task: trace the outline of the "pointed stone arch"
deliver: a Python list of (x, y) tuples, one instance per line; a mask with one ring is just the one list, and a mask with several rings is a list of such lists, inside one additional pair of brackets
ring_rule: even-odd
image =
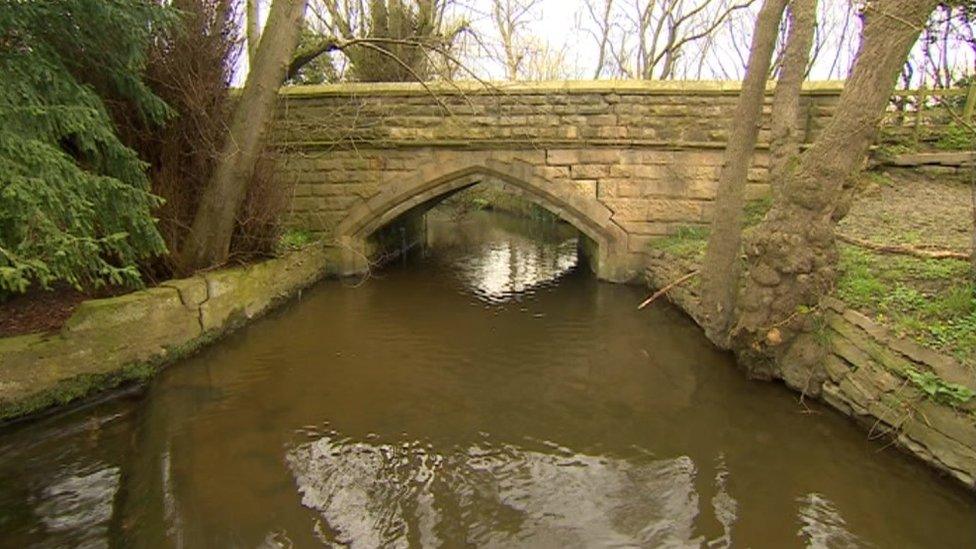
[(335, 236), (343, 249), (342, 270), (345, 275), (363, 272), (367, 266), (367, 240), (374, 232), (390, 223), (409, 210), (425, 204), (435, 204), (439, 199), (488, 179), (499, 180), (517, 189), (529, 199), (550, 211), (576, 228), (598, 246), (594, 267), (599, 278), (618, 281), (631, 277), (627, 251), (627, 233), (612, 220), (613, 212), (593, 196), (589, 196), (576, 190), (571, 184), (552, 182), (542, 176), (534, 165), (520, 160), (500, 160), (489, 157), (476, 160), (460, 158), (433, 163), (404, 177), (398, 176), (383, 184), (380, 191), (366, 200), (353, 206), (337, 226)]

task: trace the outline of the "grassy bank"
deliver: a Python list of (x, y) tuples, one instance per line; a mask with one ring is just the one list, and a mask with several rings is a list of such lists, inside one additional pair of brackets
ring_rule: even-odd
[[(948, 259), (927, 259), (881, 252), (846, 244), (840, 244), (839, 276), (834, 296), (901, 336), (909, 338), (930, 349), (952, 356), (976, 372), (976, 289), (970, 281), (967, 262)], [(892, 176), (871, 172), (864, 177), (864, 188), (857, 198), (849, 216), (838, 230), (880, 244), (893, 244), (967, 251), (969, 233), (967, 204), (960, 199), (969, 190), (957, 181), (910, 172)], [(704, 227), (681, 227), (673, 235), (650, 244), (654, 248), (687, 261), (700, 263), (705, 253), (708, 229)], [(750, 227), (758, 223), (768, 207), (768, 201), (749, 204), (745, 224)]]

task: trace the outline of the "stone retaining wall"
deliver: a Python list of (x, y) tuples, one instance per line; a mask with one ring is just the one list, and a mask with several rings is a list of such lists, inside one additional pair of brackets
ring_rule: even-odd
[(182, 357), (228, 330), (264, 313), (276, 304), (323, 277), (335, 266), (334, 253), (322, 247), (310, 247), (284, 256), (248, 266), (204, 273), (190, 278), (165, 282), (155, 287), (111, 298), (83, 302), (59, 332), (52, 334), (36, 334), (0, 339), (0, 422), (75, 400), (131, 380), (147, 379), (161, 365)]
[[(820, 386), (806, 389), (834, 408), (853, 418), (866, 428), (871, 438), (883, 437), (976, 491), (976, 399), (960, 406), (938, 401), (927, 395), (908, 378), (909, 372), (934, 374), (944, 381), (976, 389), (976, 374), (952, 358), (922, 347), (912, 341), (895, 335), (863, 314), (847, 307), (835, 298), (824, 299), (826, 325), (822, 328), (827, 352), (823, 363), (828, 377)], [(697, 267), (694, 262), (682, 260), (656, 250), (648, 255), (647, 283), (653, 288), (661, 288)], [(697, 278), (669, 291), (668, 298), (701, 325), (700, 302)]]
[(908, 377), (909, 372), (935, 374), (940, 379), (976, 390), (976, 374), (952, 358), (922, 347), (910, 340), (894, 335), (858, 311), (848, 308), (835, 299), (826, 298), (829, 353), (824, 362), (828, 378), (820, 388), (824, 401), (868, 427), (873, 435), (891, 437), (900, 446), (937, 468), (946, 472), (972, 489), (976, 489), (976, 400), (959, 407), (939, 402), (924, 394)]

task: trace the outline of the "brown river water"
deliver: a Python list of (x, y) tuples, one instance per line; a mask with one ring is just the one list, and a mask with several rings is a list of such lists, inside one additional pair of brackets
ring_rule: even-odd
[(907, 456), (870, 438), (849, 420), (776, 384), (747, 380), (727, 355), (713, 349), (694, 324), (664, 301), (638, 312), (645, 289), (600, 283), (578, 262), (573, 231), (482, 211), (456, 221), (429, 220), (428, 250), (357, 281), (325, 280), (288, 305), (162, 373), (145, 389), (0, 431), (0, 547), (462, 547), (976, 547), (976, 498)]

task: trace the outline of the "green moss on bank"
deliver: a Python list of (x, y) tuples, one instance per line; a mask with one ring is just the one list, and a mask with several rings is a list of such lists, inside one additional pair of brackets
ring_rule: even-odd
[(94, 394), (114, 389), (128, 383), (143, 383), (149, 380), (155, 374), (156, 368), (150, 364), (143, 363), (130, 365), (119, 370), (103, 374), (84, 374), (60, 382), (52, 388), (0, 408), (0, 423), (12, 419), (37, 413), (52, 408), (75, 402)]
[(839, 278), (836, 293), (837, 297), (850, 306), (862, 311), (896, 332), (934, 350), (952, 355), (966, 365), (976, 368), (976, 291), (968, 277), (968, 263), (960, 261), (925, 259), (889, 254), (881, 254), (843, 244), (840, 248)]
[[(69, 403), (133, 382), (145, 382), (165, 365), (185, 357), (248, 321), (268, 311), (329, 272), (328, 266), (334, 264), (334, 250), (310, 247), (285, 257), (244, 267), (210, 272), (205, 277), (170, 281), (156, 288), (114, 298), (85, 302), (74, 315), (63, 332), (50, 338), (39, 335), (0, 339), (0, 363), (9, 368), (0, 368), (0, 382), (4, 388), (0, 402), (0, 422)], [(152, 327), (135, 334), (123, 329), (136, 323)]]
[(184, 344), (168, 348), (164, 354), (148, 361), (128, 364), (119, 369), (110, 372), (98, 374), (83, 374), (61, 381), (53, 387), (12, 403), (0, 407), (0, 424), (10, 420), (25, 417), (58, 407), (78, 402), (98, 394), (113, 390), (126, 385), (147, 383), (160, 371), (169, 364), (190, 356), (202, 348), (210, 344), (241, 324), (237, 323), (224, 330), (208, 332)]

